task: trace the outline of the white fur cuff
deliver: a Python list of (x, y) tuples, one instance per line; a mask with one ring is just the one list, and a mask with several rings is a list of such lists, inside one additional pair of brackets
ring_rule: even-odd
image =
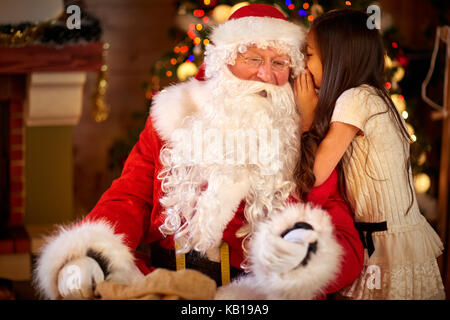
[(43, 298), (50, 299), (56, 299), (60, 298), (57, 281), (59, 272), (64, 265), (71, 260), (85, 256), (88, 250), (92, 250), (100, 254), (107, 260), (110, 273), (107, 279), (120, 283), (129, 283), (142, 277), (144, 277), (134, 263), (134, 258), (129, 249), (123, 242), (123, 236), (114, 233), (113, 229), (106, 221), (97, 221), (95, 222), (87, 222), (67, 228), (63, 227), (54, 235), (48, 238), (45, 245), (41, 250), (34, 273), (33, 281)]
[[(232, 282), (228, 286), (220, 287), (215, 299), (312, 299), (326, 293), (326, 288), (335, 278), (339, 271), (342, 249), (335, 238), (331, 221), (328, 213), (318, 208), (313, 207), (308, 204), (288, 205), (282, 212), (272, 214), (268, 220), (260, 223), (249, 245), (250, 274)], [(302, 251), (297, 249), (302, 247), (302, 241), (292, 242), (283, 237), (284, 233), (295, 227), (297, 223), (308, 225), (310, 230), (314, 233), (315, 248), (309, 258), (298, 264), (298, 253)]]

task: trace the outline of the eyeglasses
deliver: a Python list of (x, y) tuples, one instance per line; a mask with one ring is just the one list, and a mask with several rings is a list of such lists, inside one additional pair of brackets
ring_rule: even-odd
[[(251, 68), (255, 68), (256, 69), (265, 64), (265, 60), (263, 58), (259, 57), (246, 57), (242, 55), (237, 56), (248, 66)], [(278, 58), (279, 59), (274, 59), (270, 61), (272, 69), (276, 71), (283, 71), (289, 68), (290, 64), (290, 60), (289, 60)]]

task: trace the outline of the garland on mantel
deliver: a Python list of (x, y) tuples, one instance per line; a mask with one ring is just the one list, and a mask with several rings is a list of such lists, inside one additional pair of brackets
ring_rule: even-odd
[(21, 46), (33, 44), (46, 44), (61, 45), (69, 43), (90, 42), (100, 41), (102, 34), (102, 28), (99, 20), (90, 14), (83, 11), (81, 13), (81, 29), (68, 29), (66, 25), (68, 15), (65, 11), (57, 17), (47, 21), (34, 24), (26, 22), (15, 25), (8, 24), (4, 25), (0, 25), (0, 45), (5, 46)]
[[(97, 42), (101, 40), (102, 34), (102, 28), (99, 20), (90, 14), (82, 10), (81, 17), (81, 29), (68, 29), (66, 23), (68, 16), (65, 9), (59, 16), (48, 21), (42, 22), (36, 24), (28, 23), (0, 25), (0, 46), (5, 46), (12, 47), (42, 44), (57, 46), (87, 42)], [(92, 96), (92, 118), (97, 122), (103, 122), (109, 117), (109, 108), (105, 101), (107, 83), (106, 74), (108, 66), (104, 63), (98, 73), (98, 77), (96, 87)], [(103, 46), (103, 60), (105, 60), (106, 54), (110, 44), (106, 43)]]

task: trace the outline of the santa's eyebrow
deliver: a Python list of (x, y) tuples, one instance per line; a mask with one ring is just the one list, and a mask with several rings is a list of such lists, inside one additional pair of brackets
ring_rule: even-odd
[[(241, 53), (242, 55), (245, 54), (252, 54), (256, 55), (261, 58), (263, 58), (263, 54), (262, 56), (258, 51), (253, 51), (252, 49), (254, 48), (250, 48), (246, 50), (246, 52)], [(278, 54), (270, 58), (272, 59), (276, 59), (281, 58), (290, 59), (290, 56), (286, 53), (278, 53)]]

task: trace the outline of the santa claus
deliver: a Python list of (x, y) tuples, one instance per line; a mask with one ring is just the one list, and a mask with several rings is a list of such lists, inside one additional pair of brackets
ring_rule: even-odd
[[(96, 283), (105, 280), (121, 283), (137, 282), (159, 265), (157, 256), (151, 261), (136, 258), (135, 250), (141, 242), (156, 245), (173, 256), (176, 241), (178, 253), (198, 253), (205, 261), (220, 261), (220, 245), (227, 242), (231, 267), (238, 270), (249, 269), (251, 276), (243, 277), (220, 290), (217, 298), (288, 298), (293, 299), (318, 298), (350, 284), (362, 270), (363, 249), (348, 209), (337, 190), (337, 173), (333, 172), (324, 184), (311, 190), (308, 204), (299, 204), (295, 196), (296, 187), (292, 177), (300, 145), (300, 119), (289, 80), (294, 78), (303, 70), (304, 58), (301, 52), (305, 34), (300, 27), (288, 21), (280, 11), (269, 5), (249, 5), (239, 9), (224, 23), (215, 28), (211, 35), (212, 44), (206, 47), (204, 73), (189, 81), (166, 88), (155, 97), (146, 126), (125, 164), (121, 177), (114, 181), (95, 207), (80, 223), (62, 228), (48, 240), (39, 257), (35, 271), (35, 281), (44, 298), (92, 298)], [(75, 274), (77, 278), (76, 286), (72, 280)]]

